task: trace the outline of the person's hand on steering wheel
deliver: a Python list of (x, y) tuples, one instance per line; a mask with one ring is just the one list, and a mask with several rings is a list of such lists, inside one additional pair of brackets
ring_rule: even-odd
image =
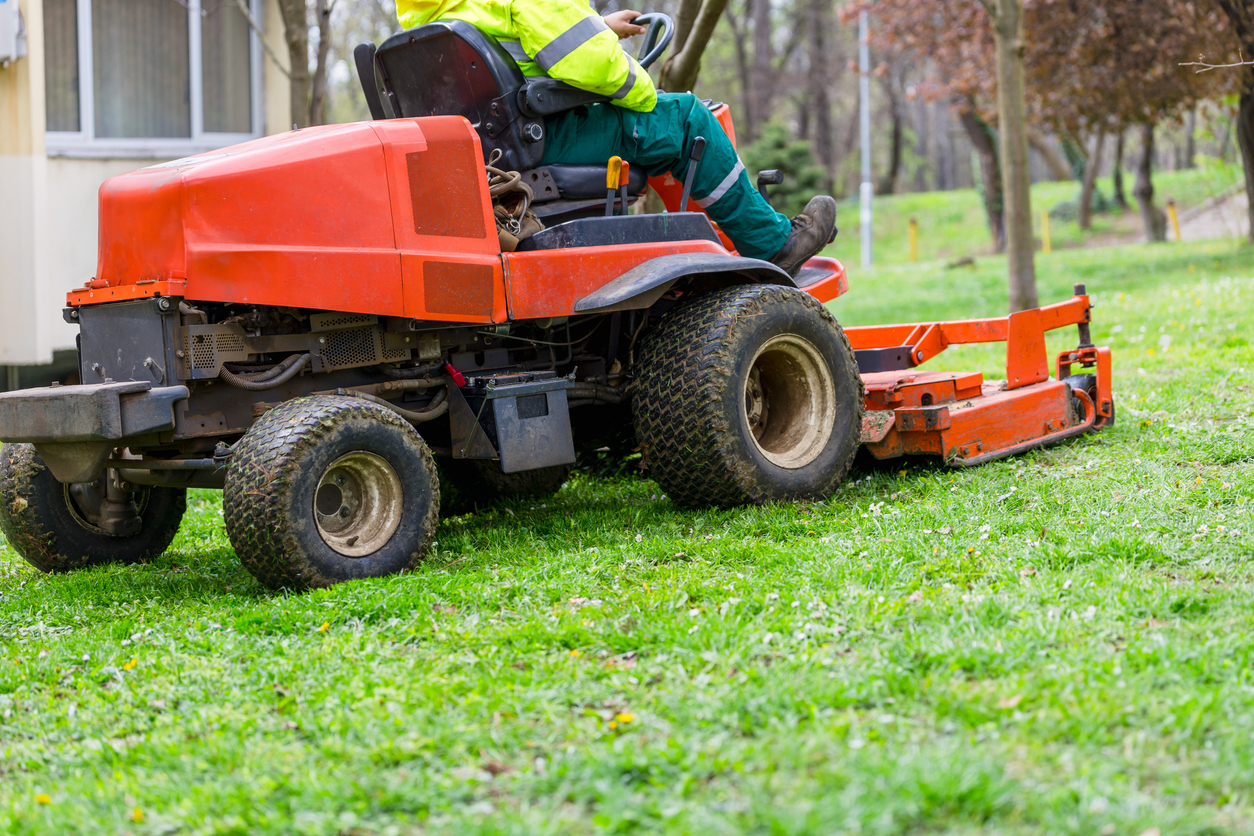
[(603, 19), (612, 31), (617, 35), (620, 40), (647, 32), (646, 27), (631, 22), (641, 15), (638, 11), (622, 10), (604, 16)]

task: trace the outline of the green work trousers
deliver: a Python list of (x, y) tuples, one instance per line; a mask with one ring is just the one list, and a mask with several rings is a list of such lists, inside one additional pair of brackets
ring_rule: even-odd
[(775, 211), (754, 188), (729, 138), (707, 107), (693, 94), (660, 93), (655, 108), (644, 114), (608, 104), (593, 104), (563, 113), (548, 120), (544, 164), (605, 165), (611, 156), (618, 156), (645, 171), (651, 178), (669, 172), (682, 183), (687, 173), (693, 139), (701, 135), (707, 142), (693, 185), (693, 198), (720, 227), (744, 256), (768, 260), (782, 248), (791, 230), (789, 218)]

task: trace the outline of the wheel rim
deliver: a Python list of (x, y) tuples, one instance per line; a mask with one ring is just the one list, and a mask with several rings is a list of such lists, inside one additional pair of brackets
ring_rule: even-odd
[(788, 334), (774, 337), (762, 346), (754, 357), (745, 385), (744, 417), (754, 443), (765, 458), (781, 468), (796, 469), (808, 465), (820, 455), (831, 437), (835, 418), (835, 388), (830, 369), (817, 348), (802, 337)]
[(314, 493), (314, 514), (319, 534), (330, 548), (340, 554), (351, 557), (364, 557), (374, 553), (386, 545), (399, 526), (403, 509), (403, 494), (400, 479), (390, 464), (378, 455), (362, 450), (340, 457), (328, 467), (322, 476)]
[[(103, 498), (106, 475), (94, 483), (63, 483), (63, 497), (71, 518), (80, 526), (91, 533), (106, 537), (119, 537), (100, 527), (92, 518), (99, 520), (101, 502)], [(151, 488), (147, 486), (136, 486), (131, 495), (131, 502), (136, 515), (142, 518), (151, 498)]]

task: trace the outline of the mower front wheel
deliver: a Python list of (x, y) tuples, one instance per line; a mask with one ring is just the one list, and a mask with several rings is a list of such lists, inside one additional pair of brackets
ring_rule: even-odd
[(269, 411), (240, 439), (229, 461), (224, 499), (226, 531), (242, 563), (257, 579), (270, 588), (302, 589), (329, 586), (343, 581), (384, 576), (416, 568), (427, 553), (439, 519), (439, 484), (430, 451), (412, 427), (390, 410), (361, 399), (335, 396), (317, 396), (291, 400)]
[(846, 336), (831, 314), (816, 299), (795, 288), (752, 284), (713, 291), (679, 305), (645, 339), (637, 367), (638, 377), (633, 399), (634, 420), (648, 474), (680, 505), (722, 507), (828, 496), (843, 479), (858, 449), (864, 397), (857, 364)]
[(0, 447), (0, 529), (11, 546), (34, 567), (46, 573), (69, 571), (108, 563), (144, 563), (161, 555), (175, 538), (186, 508), (186, 490), (174, 488), (138, 486), (128, 494), (129, 516), (138, 521), (132, 534), (114, 535), (100, 527), (101, 501), (105, 494), (104, 475), (97, 483), (67, 484), (59, 483), (31, 444), (6, 444)]

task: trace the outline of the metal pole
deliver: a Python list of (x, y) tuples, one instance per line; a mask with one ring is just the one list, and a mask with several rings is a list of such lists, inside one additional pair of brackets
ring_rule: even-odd
[(862, 266), (868, 268), (873, 265), (872, 225), (873, 217), (872, 203), (873, 197), (871, 140), (870, 85), (869, 29), (867, 11), (862, 11), (859, 17), (859, 50), (862, 180), (860, 192), (860, 213)]

